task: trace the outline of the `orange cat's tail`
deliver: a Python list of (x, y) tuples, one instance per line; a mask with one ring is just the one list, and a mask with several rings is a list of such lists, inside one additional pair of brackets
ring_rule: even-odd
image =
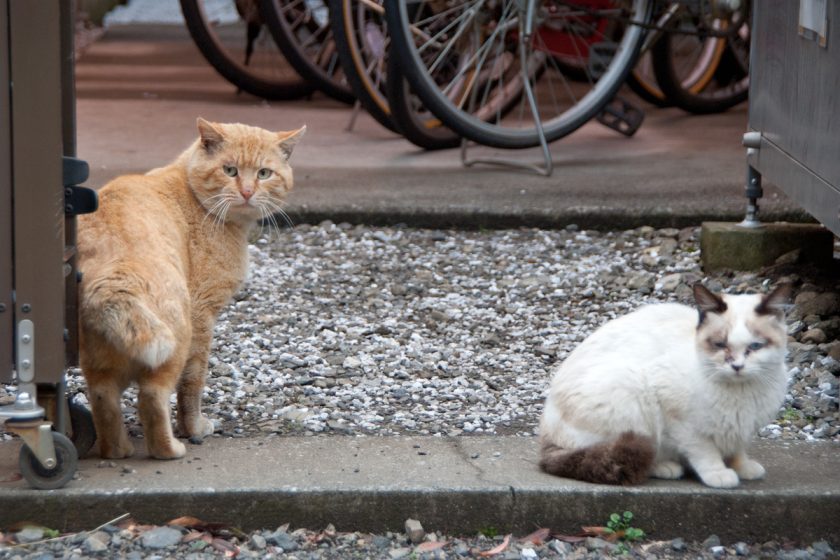
[(112, 344), (117, 351), (132, 359), (140, 362), (154, 370), (171, 358), (176, 346), (176, 340), (170, 328), (156, 314), (146, 302), (149, 296), (135, 278), (123, 271), (110, 270), (108, 274), (89, 279), (87, 277), (83, 280), (80, 307), (80, 316), (83, 329), (96, 331)]
[(540, 468), (549, 474), (596, 483), (626, 485), (643, 483), (651, 472), (655, 456), (653, 441), (648, 437), (625, 431), (614, 441), (574, 450), (565, 450), (550, 444), (544, 444), (541, 450)]

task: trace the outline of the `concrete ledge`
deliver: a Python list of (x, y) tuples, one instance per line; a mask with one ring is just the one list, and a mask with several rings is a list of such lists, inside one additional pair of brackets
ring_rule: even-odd
[(799, 262), (825, 263), (833, 258), (834, 234), (819, 224), (765, 223), (757, 228), (746, 228), (732, 222), (703, 222), (700, 241), (701, 247), (701, 260), (704, 271), (710, 272), (724, 269), (737, 270), (755, 270), (772, 264), (781, 256), (796, 250), (800, 251), (798, 258)]
[[(24, 481), (0, 484), (0, 528), (25, 519), (63, 530), (86, 530), (128, 512), (139, 521), (161, 523), (181, 515), (192, 515), (209, 522), (225, 522), (244, 529), (273, 528), (287, 522), (294, 527), (320, 528), (332, 523), (340, 530), (401, 531), (406, 517), (419, 518), (427, 529), (469, 535), (487, 527), (518, 534), (528, 534), (537, 526), (575, 535), (582, 525), (603, 524), (611, 512), (630, 510), (651, 539), (677, 538), (701, 539), (716, 533), (726, 542), (780, 540), (810, 541), (824, 539), (840, 543), (835, 524), (840, 517), (840, 447), (836, 444), (757, 442), (753, 455), (768, 468), (768, 480), (745, 483), (733, 490), (710, 489), (693, 480), (651, 481), (642, 486), (626, 488), (595, 485), (551, 477), (536, 468), (537, 444), (533, 438), (479, 437), (446, 439), (423, 437), (373, 438), (333, 437), (278, 438), (258, 439), (210, 440), (202, 446), (190, 446), (187, 459), (170, 462), (152, 461), (139, 457), (100, 469), (100, 459), (84, 459), (79, 470), (81, 477), (61, 490), (49, 492), (31, 490)], [(0, 444), (0, 480), (15, 471), (17, 444)]]

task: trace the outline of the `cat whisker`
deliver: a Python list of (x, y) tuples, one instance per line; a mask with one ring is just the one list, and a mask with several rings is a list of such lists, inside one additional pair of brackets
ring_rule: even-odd
[(282, 207), (281, 205), (271, 200), (264, 201), (265, 206), (269, 206), (272, 211), (271, 214), (279, 214), (283, 218), (284, 222), (288, 225), (289, 229), (294, 229), (294, 224), (289, 216)]
[(263, 207), (265, 214), (265, 218), (276, 236), (279, 240), (279, 234), (281, 230), (279, 224), (275, 215), (271, 212), (269, 208)]
[(259, 208), (261, 214), (260, 225), (260, 236), (262, 237), (265, 233), (266, 229), (268, 229), (268, 238), (270, 242), (273, 233), (273, 226), (277, 224), (272, 223), (272, 219), (269, 212), (267, 210), (262, 204), (257, 208)]
[(225, 224), (227, 220), (227, 215), (234, 202), (231, 198), (226, 200), (224, 205), (218, 215), (217, 223), (220, 231), (224, 230)]
[(217, 201), (208, 211), (203, 220), (205, 220), (212, 215), (211, 229), (215, 232), (219, 225), (224, 223), (224, 216), (227, 212), (226, 208), (229, 204), (227, 197)]
[(213, 216), (213, 220), (214, 224), (219, 219), (218, 212), (219, 210), (224, 207), (227, 202), (228, 204), (229, 196), (225, 193), (221, 193), (207, 199), (209, 201), (216, 199), (212, 206), (208, 209), (202, 221), (202, 224), (208, 217)]

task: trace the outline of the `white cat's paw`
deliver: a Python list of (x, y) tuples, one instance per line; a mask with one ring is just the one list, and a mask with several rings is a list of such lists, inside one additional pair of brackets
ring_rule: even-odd
[(684, 467), (675, 461), (663, 461), (655, 464), (652, 474), (653, 477), (663, 479), (680, 479), (684, 474)]
[(735, 469), (739, 477), (744, 480), (756, 480), (764, 478), (766, 471), (762, 465), (756, 461), (750, 459), (746, 459), (735, 464)]
[(703, 483), (710, 487), (719, 488), (733, 488), (739, 485), (739, 477), (735, 470), (727, 468), (700, 473), (700, 477)]

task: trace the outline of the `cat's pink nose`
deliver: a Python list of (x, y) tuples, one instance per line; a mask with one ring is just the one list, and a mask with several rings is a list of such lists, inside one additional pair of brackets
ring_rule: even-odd
[(240, 190), (241, 194), (243, 198), (247, 201), (253, 196), (254, 192), (255, 191), (247, 190)]

